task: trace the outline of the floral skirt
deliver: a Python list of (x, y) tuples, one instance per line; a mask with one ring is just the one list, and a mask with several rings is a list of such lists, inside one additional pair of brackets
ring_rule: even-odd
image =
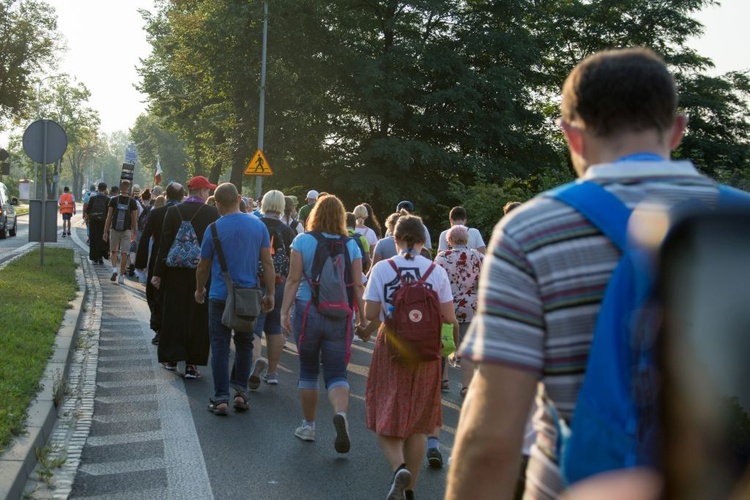
[(366, 419), (367, 427), (380, 435), (405, 439), (414, 434), (431, 434), (434, 428), (442, 424), (440, 360), (425, 362), (414, 365), (406, 365), (393, 359), (386, 343), (384, 324), (378, 332), (369, 371), (366, 390)]

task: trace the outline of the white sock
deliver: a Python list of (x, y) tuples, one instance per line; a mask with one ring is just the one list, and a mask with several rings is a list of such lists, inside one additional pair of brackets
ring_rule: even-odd
[(345, 419), (347, 416), (346, 412), (342, 412), (344, 411), (340, 412), (337, 412), (337, 415), (340, 415), (344, 417)]
[(119, 269), (117, 267), (113, 267), (112, 270), (113, 273), (119, 273)]

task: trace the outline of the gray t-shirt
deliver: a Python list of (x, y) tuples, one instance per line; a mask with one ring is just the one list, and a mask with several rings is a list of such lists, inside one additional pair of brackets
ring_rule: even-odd
[(398, 252), (396, 247), (394, 238), (391, 236), (387, 236), (377, 242), (374, 252), (374, 257), (380, 260), (384, 260), (396, 256)]

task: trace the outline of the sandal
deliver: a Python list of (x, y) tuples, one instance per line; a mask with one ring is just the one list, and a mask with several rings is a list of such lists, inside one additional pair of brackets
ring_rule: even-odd
[(228, 402), (216, 402), (212, 400), (208, 406), (208, 411), (213, 413), (214, 415), (223, 416), (227, 416)]
[(195, 365), (186, 365), (186, 367), (184, 377), (186, 379), (198, 379), (202, 376), (200, 372)]
[(235, 411), (242, 412), (246, 411), (250, 408), (249, 406), (247, 397), (245, 393), (240, 391), (236, 391), (233, 407), (234, 407)]
[(461, 398), (465, 398), (468, 390), (468, 386), (465, 386), (460, 389), (460, 396)]

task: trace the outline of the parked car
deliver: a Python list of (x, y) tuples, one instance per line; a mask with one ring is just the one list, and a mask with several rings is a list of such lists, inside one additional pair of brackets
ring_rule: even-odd
[(17, 218), (14, 206), (18, 206), (18, 199), (14, 197), (10, 197), (9, 192), (6, 185), (0, 182), (0, 239), (5, 239), (7, 235), (16, 236), (17, 232)]

